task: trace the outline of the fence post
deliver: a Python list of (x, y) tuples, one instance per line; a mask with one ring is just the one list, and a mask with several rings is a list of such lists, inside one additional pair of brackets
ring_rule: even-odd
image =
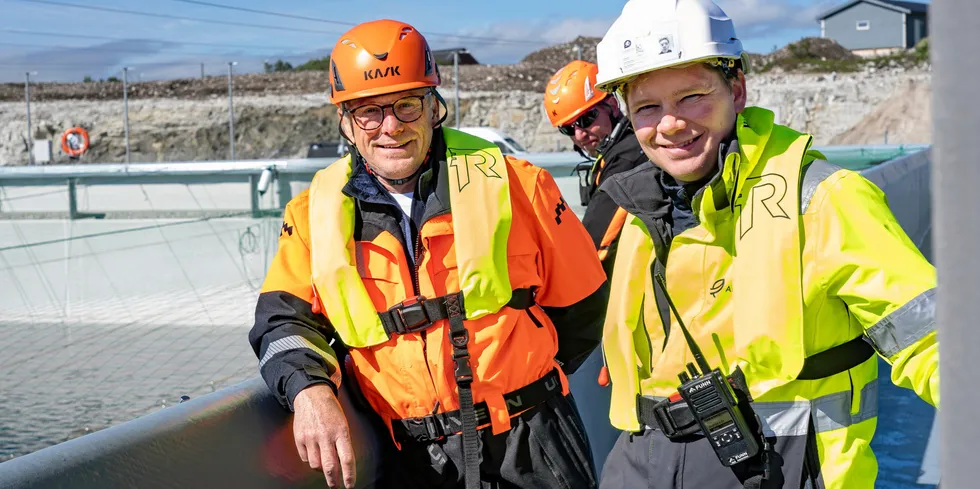
[(34, 164), (33, 151), (33, 140), (30, 107), (30, 80), (31, 72), (25, 72), (25, 94), (26, 104), (27, 126), (27, 140), (28, 162), (29, 166)]
[(124, 126), (125, 148), (125, 162), (130, 164), (130, 144), (129, 129), (128, 106), (128, 67), (123, 67), (123, 80), (124, 114)]
[(234, 161), (235, 159), (235, 142), (234, 119), (233, 96), (233, 66), (237, 64), (237, 62), (228, 62), (228, 90), (229, 112), (229, 135), (230, 155), (230, 159)]
[(77, 209), (77, 195), (76, 180), (72, 178), (67, 180), (68, 188), (69, 219), (72, 220), (78, 219), (80, 216)]

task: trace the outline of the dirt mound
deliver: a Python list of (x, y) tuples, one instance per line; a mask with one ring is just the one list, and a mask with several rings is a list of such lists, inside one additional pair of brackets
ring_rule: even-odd
[(855, 55), (832, 39), (809, 37), (789, 44), (783, 48), (766, 55), (753, 54), (749, 56), (752, 69), (757, 72), (774, 71), (830, 71), (837, 67), (837, 71), (855, 71), (859, 66), (860, 58)]
[(850, 129), (834, 137), (829, 143), (833, 145), (868, 144), (882, 144), (886, 142), (890, 144), (927, 144), (932, 142), (931, 121), (931, 87), (929, 83), (910, 80), (908, 84), (882, 103), (868, 115)]
[[(521, 91), (542, 92), (548, 80), (557, 70), (577, 57), (576, 45), (581, 47), (581, 58), (587, 61), (596, 62), (596, 45), (601, 38), (580, 36), (572, 41), (538, 50), (529, 54), (516, 64), (504, 65), (469, 65), (460, 67), (460, 89), (468, 91)], [(443, 86), (447, 89), (453, 89), (452, 69), (443, 69)]]
[(596, 45), (602, 39), (597, 37), (590, 37), (580, 36), (572, 41), (565, 43), (549, 47), (530, 53), (521, 60), (521, 63), (541, 64), (549, 66), (553, 66), (555, 71), (576, 57), (576, 46), (581, 46), (582, 59), (588, 61), (596, 63)]

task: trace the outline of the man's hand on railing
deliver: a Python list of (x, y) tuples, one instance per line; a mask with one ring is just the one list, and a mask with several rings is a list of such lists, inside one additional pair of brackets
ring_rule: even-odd
[(295, 398), (293, 403), (295, 415), (293, 422), (294, 437), (300, 458), (314, 469), (323, 471), (327, 485), (331, 488), (337, 488), (342, 474), (344, 487), (352, 489), (355, 483), (355, 461), (347, 419), (340, 404), (331, 387), (325, 384), (315, 384), (302, 390)]

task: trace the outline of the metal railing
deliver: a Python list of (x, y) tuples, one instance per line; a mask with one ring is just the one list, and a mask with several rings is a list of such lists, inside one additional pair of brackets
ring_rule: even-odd
[[(79, 212), (77, 192), (78, 186), (129, 185), (247, 183), (251, 214), (256, 217), (280, 213), (292, 196), (291, 182), (309, 182), (317, 171), (327, 166), (332, 161), (328, 159), (300, 159), (296, 160), (267, 160), (245, 161), (127, 164), (99, 164), (10, 167), (0, 168), (0, 187), (66, 186), (68, 194), (68, 218), (106, 217), (104, 212)], [(260, 197), (268, 191), (274, 181), (276, 185), (276, 207), (263, 209), (260, 205)]]
[[(0, 167), (0, 187), (62, 186), (67, 188), (68, 219), (105, 218), (107, 213), (94, 210), (83, 212), (78, 209), (78, 188), (82, 186), (145, 185), (178, 184), (189, 185), (236, 183), (248, 184), (242, 191), (247, 193), (250, 204), (249, 209), (253, 218), (280, 214), (293, 195), (293, 183), (308, 184), (317, 171), (329, 165), (334, 160), (327, 158), (304, 159), (200, 162), (122, 164), (94, 164)], [(543, 167), (562, 173), (583, 160), (576, 152), (520, 155), (536, 162)], [(273, 207), (262, 207), (260, 198), (274, 186), (276, 199)], [(0, 215), (4, 215), (4, 209), (0, 208)]]
[[(64, 186), (67, 190), (67, 219), (103, 218), (110, 214), (96, 209), (78, 210), (78, 187), (85, 186), (140, 185), (174, 184), (189, 185), (236, 183), (248, 184), (241, 195), (248, 195), (248, 210), (254, 218), (280, 214), (293, 195), (293, 183), (308, 184), (316, 172), (333, 162), (328, 157), (303, 159), (195, 162), (121, 164), (94, 164), (0, 167), (0, 187)], [(931, 145), (912, 145), (838, 146), (816, 147), (832, 162), (851, 169), (861, 169), (881, 162), (927, 149)], [(551, 171), (556, 178), (570, 176), (575, 165), (584, 159), (576, 152), (528, 153), (517, 156)], [(271, 207), (262, 207), (261, 199), (274, 184), (276, 198)], [(6, 213), (0, 206), (0, 217)], [(208, 214), (203, 208), (198, 214)], [(47, 217), (63, 217), (58, 214)]]

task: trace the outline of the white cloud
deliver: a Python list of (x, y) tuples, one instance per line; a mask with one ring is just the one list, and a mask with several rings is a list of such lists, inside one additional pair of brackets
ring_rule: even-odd
[(786, 0), (716, 0), (717, 4), (735, 21), (736, 31), (741, 38), (746, 39), (763, 36), (772, 36), (790, 30), (805, 28), (812, 28), (818, 25), (816, 16), (837, 3), (833, 0), (823, 0), (802, 5)]
[[(513, 63), (533, 51), (547, 46), (569, 41), (579, 36), (602, 37), (614, 21), (616, 16), (595, 18), (583, 18), (575, 17), (558, 20), (528, 20), (503, 22), (460, 30), (460, 35), (496, 38), (506, 41), (528, 41), (524, 43), (482, 41), (463, 38), (433, 37), (430, 41), (434, 47), (466, 47), (482, 64)], [(836, 4), (837, 0), (808, 1), (803, 5), (800, 0), (715, 0), (734, 20), (738, 34), (743, 40), (777, 37), (800, 29), (817, 27), (816, 16)]]
[(552, 45), (570, 41), (579, 36), (587, 36), (602, 37), (615, 18), (566, 18), (556, 22), (542, 20), (503, 22), (460, 30), (459, 35), (499, 39), (501, 42), (450, 37), (433, 37), (430, 41), (434, 48), (465, 47), (483, 64), (513, 63), (533, 51)]
[(118, 71), (122, 67), (125, 60), (137, 57), (152, 57), (173, 43), (139, 40), (114, 41), (91, 46), (67, 49), (55, 47), (26, 52), (0, 54), (0, 80), (9, 81), (18, 81), (23, 79), (23, 71), (38, 71), (36, 79), (47, 81), (80, 80), (85, 76), (91, 76), (96, 79), (120, 75)]

